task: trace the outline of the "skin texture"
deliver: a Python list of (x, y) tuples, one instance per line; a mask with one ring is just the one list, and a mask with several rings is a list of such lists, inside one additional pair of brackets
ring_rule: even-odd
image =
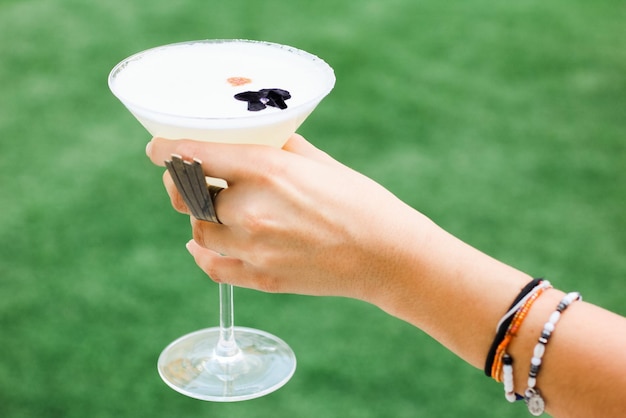
[[(171, 141), (155, 138), (147, 145), (147, 156), (159, 166), (173, 154), (201, 159), (206, 176), (225, 179), (229, 186), (218, 195), (215, 204), (221, 225), (192, 219), (193, 238), (186, 246), (197, 264), (212, 280), (267, 292), (293, 293), (320, 296), (342, 296), (364, 300), (423, 330), (470, 364), (481, 369), (495, 333), (495, 326), (519, 291), (531, 280), (529, 276), (484, 254), (446, 232), (418, 211), (406, 205), (377, 183), (341, 164), (297, 135), (293, 135), (282, 149), (253, 145), (214, 144), (184, 140)], [(626, 355), (626, 319), (589, 303), (575, 302), (564, 314), (547, 348), (537, 386), (546, 400), (548, 413), (558, 417), (599, 417), (622, 416), (626, 410)], [(524, 392), (533, 348), (545, 322), (565, 293), (552, 289), (544, 293), (533, 306), (508, 350), (514, 358), (515, 390), (520, 393)], [(174, 208), (183, 213), (189, 213), (166, 171), (163, 180)]]

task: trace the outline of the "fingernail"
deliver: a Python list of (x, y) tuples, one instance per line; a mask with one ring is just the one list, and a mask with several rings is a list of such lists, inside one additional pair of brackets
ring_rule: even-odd
[(194, 240), (191, 240), (186, 243), (186, 248), (191, 255), (193, 256), (194, 254), (194, 247), (193, 249)]
[(152, 144), (152, 139), (146, 146), (146, 155), (150, 157), (151, 156)]

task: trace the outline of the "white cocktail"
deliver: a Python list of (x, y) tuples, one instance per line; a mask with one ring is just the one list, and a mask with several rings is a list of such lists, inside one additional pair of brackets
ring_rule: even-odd
[[(281, 147), (334, 86), (335, 78), (332, 68), (318, 57), (292, 47), (266, 42), (242, 40), (208, 40), (172, 44), (140, 52), (119, 63), (110, 73), (109, 84), (112, 91), (152, 135), (170, 139), (189, 139), (218, 142), (260, 144)], [(199, 331), (183, 336), (168, 346), (159, 357), (158, 366), (160, 375), (170, 387), (188, 396), (210, 401), (235, 401), (255, 398), (274, 391), (286, 383), (295, 371), (296, 361), (292, 350), (280, 339), (263, 331), (233, 326), (232, 286), (220, 284), (220, 326)]]
[[(253, 143), (281, 146), (309, 115), (315, 107), (333, 88), (335, 79), (332, 69), (320, 58), (291, 47), (266, 42), (218, 40), (192, 42), (159, 47), (131, 56), (113, 69), (109, 80), (112, 91), (137, 118), (152, 135), (172, 139), (189, 138), (216, 142)], [(235, 94), (278, 87), (290, 92), (291, 98), (286, 101), (287, 110), (269, 106), (261, 111), (248, 111), (246, 103), (233, 98)]]

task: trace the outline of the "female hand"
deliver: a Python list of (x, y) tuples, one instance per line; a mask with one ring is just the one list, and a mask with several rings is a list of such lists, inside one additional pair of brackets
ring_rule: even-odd
[[(394, 289), (388, 278), (403, 276), (399, 270), (411, 264), (408, 259), (416, 257), (415, 249), (427, 234), (429, 221), (375, 182), (344, 166), (313, 146), (299, 135), (293, 135), (282, 149), (253, 145), (239, 145), (153, 138), (147, 149), (147, 154), (155, 164), (160, 165), (174, 153), (188, 160), (201, 159), (205, 175), (225, 179), (229, 185), (215, 199), (216, 212), (222, 224), (207, 222), (192, 218), (193, 239), (187, 246), (196, 262), (214, 281), (270, 292), (344, 296), (362, 299), (375, 303)], [(167, 171), (163, 179), (174, 208), (185, 213), (189, 213)]]
[[(220, 224), (192, 219), (193, 238), (188, 247), (198, 265), (215, 281), (266, 291), (354, 297), (365, 300), (421, 329), (476, 367), (483, 368), (486, 353), (494, 337), (494, 328), (510, 303), (530, 279), (528, 275), (482, 253), (447, 233), (374, 182), (342, 165), (314, 147), (296, 134), (281, 149), (252, 145), (236, 145), (155, 139), (148, 145), (147, 154), (159, 166), (174, 153), (186, 159), (200, 158), (206, 176), (225, 179), (229, 186), (218, 195), (215, 202)], [(548, 401), (548, 411), (555, 416), (614, 416), (624, 409), (623, 393), (626, 362), (622, 353), (626, 338), (624, 318), (579, 301), (559, 323), (558, 335), (551, 339), (546, 366), (542, 365), (541, 393)], [(509, 351), (514, 360), (515, 389), (526, 387), (529, 366), (539, 332), (564, 294), (553, 288), (535, 302)], [(164, 180), (174, 207), (183, 212), (188, 211), (166, 171)], [(590, 341), (604, 341), (601, 353)]]

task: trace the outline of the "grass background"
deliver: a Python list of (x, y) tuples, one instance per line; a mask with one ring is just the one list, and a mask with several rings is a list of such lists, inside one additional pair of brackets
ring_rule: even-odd
[(626, 82), (625, 7), (610, 0), (526, 1), (508, 4), (490, 0), (440, 3), (432, 0), (336, 1), (230, 0), (226, 2), (183, 0), (157, 1), (2, 0), (0, 8), (0, 416), (5, 417), (427, 417), (526, 417), (524, 405), (509, 405), (502, 397), (502, 388), (445, 350), (422, 332), (364, 303), (342, 299), (263, 294), (240, 289), (235, 292), (237, 324), (265, 329), (285, 339), (298, 354), (298, 370), (290, 383), (279, 391), (256, 401), (220, 405), (189, 399), (170, 390), (159, 380), (155, 365), (160, 350), (179, 335), (217, 323), (217, 287), (203, 277), (183, 248), (190, 234), (187, 219), (171, 210), (160, 182), (161, 171), (143, 157), (148, 135), (107, 90), (107, 72), (125, 56), (160, 44), (202, 38), (251, 38), (290, 44), (320, 55), (335, 68), (338, 85), (299, 131), (336, 158), (378, 180), (397, 195), (473, 245), (536, 276), (545, 276), (563, 290), (580, 290), (588, 300), (626, 315), (625, 114)]

